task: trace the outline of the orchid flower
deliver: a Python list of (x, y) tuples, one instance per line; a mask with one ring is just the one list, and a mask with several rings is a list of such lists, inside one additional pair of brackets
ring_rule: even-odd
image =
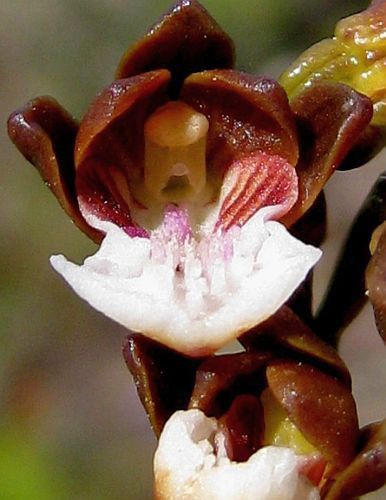
[[(128, 50), (120, 62), (115, 80), (98, 95), (79, 124), (52, 98), (38, 97), (10, 115), (8, 133), (23, 155), (35, 166), (74, 223), (101, 247), (80, 266), (60, 255), (52, 257), (50, 262), (78, 294), (92, 306), (132, 331), (122, 351), (159, 442), (154, 461), (156, 499), (308, 499), (345, 500), (379, 488), (386, 482), (386, 422), (360, 430), (349, 372), (333, 347), (320, 339), (329, 338), (331, 345), (349, 310), (365, 294), (361, 280), (369, 257), (361, 258), (357, 271), (347, 266), (356, 283), (345, 296), (348, 300), (331, 300), (338, 310), (336, 328), (322, 332), (325, 322), (311, 313), (310, 272), (322, 253), (317, 247), (324, 238), (326, 214), (322, 188), (336, 169), (354, 168), (366, 162), (384, 142), (385, 115), (384, 52), (385, 0), (375, 0), (367, 11), (339, 23), (334, 37), (310, 49), (281, 77), (280, 84), (270, 78), (253, 76), (234, 69), (234, 44), (196, 0), (179, 0), (138, 43)], [(384, 265), (385, 233), (383, 225), (373, 237), (374, 256), (367, 271), (367, 284), (382, 336), (385, 332)], [(234, 354), (213, 354), (233, 339), (238, 339), (244, 350)], [(383, 212), (383, 207), (367, 226), (370, 233)], [(333, 285), (327, 299), (340, 287)]]
[(380, 487), (386, 480), (386, 423), (374, 424), (360, 432), (348, 369), (333, 348), (320, 340), (288, 307), (284, 306), (268, 320), (240, 338), (246, 351), (233, 354), (210, 356), (200, 361), (187, 358), (160, 345), (136, 335), (129, 337), (124, 354), (153, 427), (160, 438), (154, 461), (156, 499), (240, 498), (268, 500), (272, 498), (341, 500), (356, 497)]
[(284, 89), (272, 79), (253, 76), (233, 69), (234, 53), (232, 42), (196, 0), (180, 0), (121, 60), (114, 82), (102, 91), (79, 124), (52, 98), (42, 97), (33, 100), (10, 116), (9, 135), (26, 158), (34, 164), (63, 207), (79, 228), (101, 245), (96, 254), (77, 266), (62, 256), (52, 256), (51, 263), (78, 294), (95, 308), (125, 326), (182, 353), (197, 357), (210, 354), (275, 313), (293, 294), (320, 257), (320, 251), (294, 237), (288, 230), (319, 200), (324, 184), (346, 157), (371, 120), (373, 109), (371, 100), (343, 84), (321, 82), (304, 89), (289, 103)]

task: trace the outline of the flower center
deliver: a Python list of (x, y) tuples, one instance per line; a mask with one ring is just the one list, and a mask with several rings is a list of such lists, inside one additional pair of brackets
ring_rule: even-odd
[(145, 155), (144, 182), (146, 189), (157, 201), (177, 203), (184, 201), (190, 201), (198, 196), (203, 190), (206, 184), (206, 139), (209, 126), (208, 120), (205, 116), (184, 103), (177, 101), (171, 101), (157, 109), (146, 121), (144, 130), (145, 140)]

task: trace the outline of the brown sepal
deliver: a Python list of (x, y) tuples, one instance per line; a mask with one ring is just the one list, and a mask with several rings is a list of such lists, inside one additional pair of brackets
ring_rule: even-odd
[(257, 77), (233, 70), (215, 70), (194, 74), (186, 79), (181, 92), (180, 99), (207, 116), (210, 124), (207, 142), (207, 161), (208, 169), (222, 176), (233, 161), (241, 156), (245, 157), (254, 152), (261, 151), (269, 155), (277, 155), (285, 159), (292, 165), (296, 164), (298, 156), (298, 145), (295, 125), (286, 94), (279, 84), (273, 80), (263, 77)]
[(266, 371), (268, 385), (276, 399), (286, 412), (289, 417), (309, 442), (318, 449), (335, 470), (342, 470), (351, 462), (355, 455), (359, 434), (358, 422), (355, 403), (350, 390), (339, 380), (322, 372), (313, 366), (304, 363), (286, 360), (276, 360), (269, 363)]
[(110, 220), (124, 228), (133, 225), (130, 214), (130, 203), (134, 203), (132, 199), (131, 184), (143, 181), (144, 141), (144, 124), (148, 116), (159, 106), (167, 100), (166, 90), (170, 79), (170, 73), (165, 69), (122, 80), (117, 80), (103, 90), (93, 103), (80, 124), (75, 149), (75, 159), (77, 171), (77, 190), (80, 201), (86, 205), (88, 211), (103, 219)]
[(165, 70), (159, 70), (133, 77), (114, 81), (100, 93), (91, 105), (80, 124), (75, 147), (75, 161), (77, 169), (81, 168), (83, 160), (91, 156), (97, 156), (100, 160), (104, 160), (108, 163), (120, 165), (128, 160), (130, 164), (142, 160), (144, 136), (144, 123), (148, 115), (167, 100), (166, 89), (170, 79), (170, 73)]
[(355, 498), (380, 488), (386, 483), (386, 419), (385, 421), (369, 425), (362, 432), (361, 440), (363, 444), (359, 453), (350, 465), (340, 474), (335, 482), (325, 496), (325, 500), (343, 500)]
[(208, 416), (213, 416), (218, 417), (222, 415), (227, 411), (235, 397), (240, 394), (246, 394), (259, 395), (264, 386), (264, 369), (268, 361), (273, 356), (268, 352), (261, 351), (258, 353), (242, 353), (214, 356), (205, 359), (198, 368), (196, 375), (196, 379), (189, 405), (189, 409), (196, 408), (201, 410)]
[(116, 75), (118, 79), (125, 78), (145, 72), (163, 68), (168, 69), (172, 74), (172, 83), (171, 88), (172, 96), (176, 97), (184, 79), (191, 73), (216, 68), (232, 68), (234, 64), (234, 49), (233, 42), (208, 13), (196, 0), (179, 0), (144, 37), (128, 50), (121, 60)]
[(253, 395), (244, 394), (236, 397), (233, 402), (229, 410), (220, 418), (219, 423), (221, 431), (225, 439), (225, 446), (229, 459), (233, 461), (240, 462), (247, 461), (251, 455), (263, 446), (264, 432), (265, 428), (264, 421), (264, 413), (261, 401)]
[(194, 383), (195, 373), (200, 360), (187, 357), (139, 334), (129, 335), (123, 347), (123, 356), (132, 375), (141, 401), (145, 409), (153, 429), (158, 438), (167, 419), (177, 410), (186, 410)]
[(337, 377), (349, 387), (351, 387), (351, 380), (349, 372), (347, 368), (335, 349), (325, 343), (287, 306), (283, 306), (273, 315), (265, 321), (239, 338), (240, 343), (246, 348), (248, 352), (259, 352), (261, 348), (270, 349), (274, 352), (277, 351), (279, 356), (290, 357), (300, 361), (308, 361), (319, 368)]
[(366, 270), (366, 285), (369, 297), (373, 307), (378, 331), (386, 344), (386, 232), (384, 228), (376, 246), (375, 251)]
[(299, 179), (299, 196), (297, 202), (291, 210), (282, 218), (282, 222), (289, 227), (301, 217), (313, 204), (329, 178), (342, 162), (371, 120), (373, 109), (371, 100), (343, 84), (328, 82), (320, 82), (304, 91), (290, 103), (297, 120), (300, 144), (300, 157), (297, 167), (297, 172)]
[(79, 210), (75, 187), (74, 144), (78, 128), (77, 123), (57, 101), (50, 97), (39, 97), (30, 101), (22, 108), (12, 113), (8, 120), (8, 135), (25, 158), (37, 168), (43, 180), (51, 190), (58, 200), (61, 206), (78, 227), (88, 236), (96, 242), (100, 241), (102, 235), (86, 223)]

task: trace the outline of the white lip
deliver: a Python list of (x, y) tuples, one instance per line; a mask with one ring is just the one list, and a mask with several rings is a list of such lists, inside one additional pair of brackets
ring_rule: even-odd
[[(62, 256), (52, 256), (51, 263), (80, 296), (101, 312), (133, 331), (140, 332), (168, 346), (188, 355), (197, 356), (213, 353), (245, 331), (269, 317), (285, 302), (304, 279), (321, 254), (320, 250), (304, 244), (290, 235), (281, 223), (264, 220), (269, 206), (257, 212), (242, 228), (238, 228), (229, 236), (232, 247), (232, 256), (224, 257), (224, 242), (221, 235), (203, 236), (204, 243), (193, 240), (180, 242), (178, 235), (174, 237), (160, 231), (150, 238), (131, 238), (121, 229), (111, 223), (99, 221), (99, 229), (103, 226), (106, 236), (98, 252), (79, 266), (68, 261)], [(180, 272), (176, 263), (179, 259), (184, 264), (184, 274)], [(153, 257), (159, 252), (163, 255), (161, 259)]]
[(270, 446), (261, 449), (251, 456), (247, 462), (239, 463), (232, 462), (224, 455), (224, 451), (217, 452), (214, 442), (221, 439), (217, 421), (213, 418), (208, 418), (199, 410), (177, 411), (167, 422), (161, 435), (154, 459), (156, 498), (162, 500), (316, 500), (320, 498), (318, 491), (308, 480), (298, 473), (303, 460), (290, 449)]

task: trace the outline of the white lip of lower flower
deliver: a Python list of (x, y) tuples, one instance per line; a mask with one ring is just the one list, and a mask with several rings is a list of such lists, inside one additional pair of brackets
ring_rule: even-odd
[(224, 235), (218, 234), (203, 235), (199, 243), (193, 236), (186, 238), (162, 228), (153, 232), (150, 238), (131, 237), (113, 223), (99, 221), (93, 225), (106, 232), (106, 236), (96, 254), (86, 259), (82, 265), (73, 264), (60, 255), (51, 257), (52, 266), (59, 272), (78, 294), (96, 309), (131, 330), (145, 335), (183, 353), (194, 356), (211, 354), (247, 330), (261, 322), (275, 312), (291, 295), (321, 256), (321, 251), (294, 238), (279, 222), (265, 221), (272, 207), (261, 208), (242, 228), (234, 227)]
[(260, 449), (251, 456), (248, 461), (241, 463), (232, 462), (226, 455), (224, 450), (216, 444), (222, 439), (216, 419), (207, 417), (199, 410), (177, 411), (166, 424), (162, 432), (154, 458), (155, 490), (157, 500), (276, 500), (318, 500), (320, 496), (318, 490), (303, 476), (298, 473), (304, 460), (288, 448), (269, 446)]

